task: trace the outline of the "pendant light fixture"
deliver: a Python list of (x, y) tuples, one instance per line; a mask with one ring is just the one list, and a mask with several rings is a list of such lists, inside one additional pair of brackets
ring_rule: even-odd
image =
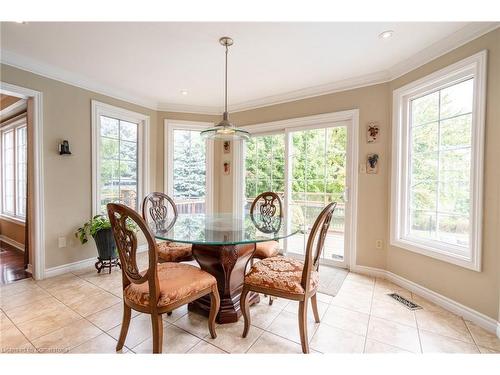
[(227, 98), (227, 69), (228, 47), (233, 44), (233, 40), (229, 37), (221, 37), (219, 40), (220, 44), (225, 47), (225, 105), (224, 110), (223, 117), (222, 121), (218, 123), (215, 127), (210, 128), (201, 132), (201, 135), (204, 139), (247, 140), (250, 138), (250, 133), (247, 131), (236, 127), (228, 121)]

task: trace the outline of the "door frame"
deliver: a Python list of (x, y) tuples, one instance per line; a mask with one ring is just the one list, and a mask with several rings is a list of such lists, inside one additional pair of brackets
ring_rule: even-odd
[[(163, 188), (164, 192), (173, 198), (173, 164), (174, 158), (173, 147), (169, 147), (172, 139), (174, 130), (197, 130), (201, 131), (214, 126), (212, 122), (205, 122), (178, 120), (164, 119), (164, 186)], [(206, 213), (213, 213), (214, 209), (214, 140), (207, 140), (206, 143), (206, 200)]]
[[(350, 203), (350, 208), (348, 216), (345, 221), (349, 226), (349, 230), (345, 239), (345, 247), (344, 262), (330, 261), (325, 263), (353, 269), (356, 263), (357, 243), (357, 233), (358, 173), (359, 137), (359, 109), (348, 110), (290, 119), (257, 124), (245, 126), (245, 130), (255, 135), (262, 135), (282, 132), (285, 136), (285, 152), (288, 156), (289, 140), (289, 133), (301, 130), (309, 130), (326, 127), (333, 122), (348, 122), (348, 173), (346, 177), (347, 194), (347, 198)], [(239, 166), (242, 171), (244, 168), (244, 148), (242, 146)], [(288, 158), (285, 156), (285, 180), (289, 181), (288, 170)], [(240, 181), (233, 188), (240, 186), (244, 189), (243, 172)], [(287, 200), (290, 192), (285, 193), (285, 207), (288, 203)], [(290, 184), (286, 183), (286, 189), (290, 189)]]
[(42, 280), (45, 276), (45, 238), (44, 225), (45, 221), (44, 214), (44, 180), (43, 157), (43, 96), (42, 92), (28, 88), (0, 81), (0, 93), (26, 99), (33, 98), (33, 127), (32, 131), (33, 137), (32, 141), (33, 149), (33, 166), (28, 168), (28, 170), (32, 168), (33, 182), (33, 193), (32, 206), (33, 217), (31, 217), (32, 233), (33, 242), (31, 250), (31, 260), (27, 270), (32, 273), (32, 277), (36, 280)]

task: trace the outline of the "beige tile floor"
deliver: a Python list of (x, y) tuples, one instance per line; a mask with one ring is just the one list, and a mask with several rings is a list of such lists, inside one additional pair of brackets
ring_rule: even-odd
[[(496, 336), (410, 292), (384, 280), (350, 273), (336, 297), (319, 294), (318, 300), (321, 323), (315, 323), (310, 309), (308, 326), (311, 352), (326, 353), (440, 353), (444, 352), (463, 353), (500, 353), (500, 341)], [(0, 287), (0, 350), (5, 353), (25, 352), (74, 353), (114, 353), (122, 316), (121, 287), (121, 274), (117, 272), (99, 275), (93, 269), (89, 268), (42, 281), (24, 280)], [(164, 316), (164, 353), (301, 353), (297, 319), (297, 303), (278, 298), (271, 307), (263, 297), (260, 303), (251, 308), (252, 326), (247, 338), (241, 338), (243, 326), (241, 319), (238, 323), (217, 326), (218, 337), (214, 340), (209, 337), (206, 318), (187, 311), (186, 307), (177, 309), (171, 316)], [(152, 349), (150, 320), (147, 314), (134, 313), (123, 353), (150, 353)], [(385, 295), (394, 290), (422, 305), (424, 310), (410, 311)]]

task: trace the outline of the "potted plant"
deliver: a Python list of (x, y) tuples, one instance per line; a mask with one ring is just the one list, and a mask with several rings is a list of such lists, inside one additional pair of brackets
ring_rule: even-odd
[[(111, 273), (111, 268), (115, 266), (121, 267), (119, 261), (114, 238), (109, 219), (102, 215), (96, 215), (87, 222), (75, 232), (75, 236), (79, 239), (82, 244), (88, 243), (88, 235), (92, 236), (96, 244), (98, 252), (98, 262), (94, 263), (99, 274), (104, 267), (109, 268), (109, 273)], [(135, 229), (132, 225), (131, 229)]]

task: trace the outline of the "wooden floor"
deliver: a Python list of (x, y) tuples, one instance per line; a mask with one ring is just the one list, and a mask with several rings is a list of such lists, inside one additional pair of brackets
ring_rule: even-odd
[(24, 253), (17, 249), (5, 243), (0, 241), (0, 284), (6, 284), (32, 276), (24, 270)]

